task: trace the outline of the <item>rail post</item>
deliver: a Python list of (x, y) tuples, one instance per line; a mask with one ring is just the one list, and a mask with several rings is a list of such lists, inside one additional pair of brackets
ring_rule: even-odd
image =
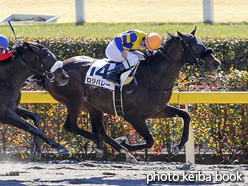
[[(195, 164), (195, 153), (194, 140), (194, 136), (192, 126), (190, 121), (189, 126), (189, 136), (188, 140), (186, 144), (186, 164)], [(186, 111), (187, 113), (188, 111), (188, 104), (180, 104), (180, 108)]]
[(214, 22), (214, 15), (213, 4), (213, 0), (203, 0), (203, 19), (204, 23), (210, 23)]
[(85, 0), (75, 0), (76, 17), (76, 23), (77, 25), (84, 24), (85, 21), (86, 23), (85, 8)]

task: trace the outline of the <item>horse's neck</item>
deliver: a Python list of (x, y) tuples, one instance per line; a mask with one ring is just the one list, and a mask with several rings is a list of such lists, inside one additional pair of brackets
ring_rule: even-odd
[(31, 70), (25, 67), (17, 57), (14, 61), (10, 62), (6, 62), (8, 63), (0, 67), (0, 77), (1, 81), (5, 81), (9, 83), (11, 86), (20, 87), (22, 86), (27, 79), (27, 78), (33, 74)]
[(174, 84), (176, 78), (177, 78), (182, 66), (183, 66), (183, 63), (179, 62), (183, 60), (183, 51), (181, 47), (180, 49), (180, 45), (174, 45), (174, 47), (172, 47), (167, 51), (165, 55), (172, 59), (169, 59), (163, 55), (159, 55), (151, 64), (152, 74), (155, 81), (159, 85), (161, 89), (166, 90), (168, 90), (172, 88)]
[(184, 58), (183, 47), (180, 40), (172, 40), (170, 44), (170, 46), (164, 46), (168, 48), (164, 51), (166, 56), (160, 56), (160, 60), (157, 60), (157, 63), (159, 63), (159, 68), (157, 76), (158, 81), (161, 86), (161, 88), (167, 89), (167, 90), (173, 87), (175, 81), (178, 76), (180, 71), (182, 67), (184, 62)]
[(174, 62), (169, 60), (169, 59), (164, 58), (160, 61), (162, 62), (156, 67), (154, 68), (157, 69), (153, 72), (154, 76), (153, 77), (155, 82), (157, 82), (157, 83), (161, 89), (166, 90), (168, 90), (172, 88), (176, 79), (177, 78), (182, 66), (182, 63)]

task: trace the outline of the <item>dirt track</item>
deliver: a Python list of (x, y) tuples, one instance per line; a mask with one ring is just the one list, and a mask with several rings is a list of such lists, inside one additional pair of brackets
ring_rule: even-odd
[[(58, 186), (81, 185), (85, 186), (92, 185), (130, 186), (138, 186), (147, 185), (148, 180), (151, 180), (150, 185), (158, 186), (159, 185), (212, 185), (225, 186), (229, 185), (236, 186), (248, 185), (248, 165), (189, 165), (178, 163), (150, 162), (140, 162), (137, 164), (130, 164), (119, 162), (106, 162), (86, 161), (80, 162), (68, 160), (62, 161), (34, 162), (14, 162), (0, 161), (0, 186), (6, 186), (44, 185), (43, 186), (49, 185)], [(161, 181), (152, 182), (155, 178)], [(222, 183), (223, 179), (229, 181)], [(236, 182), (230, 180), (237, 180)]]

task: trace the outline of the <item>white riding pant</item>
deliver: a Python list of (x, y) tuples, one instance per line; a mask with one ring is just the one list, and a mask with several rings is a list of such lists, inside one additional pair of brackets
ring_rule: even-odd
[(124, 66), (127, 70), (130, 67), (137, 65), (138, 61), (139, 61), (139, 57), (135, 54), (129, 51), (125, 51), (127, 52), (127, 58), (128, 62), (122, 57), (121, 53), (117, 47), (116, 46), (115, 42), (113, 41), (111, 41), (107, 47), (105, 52), (107, 57), (111, 60), (117, 62), (122, 63), (122, 61)]

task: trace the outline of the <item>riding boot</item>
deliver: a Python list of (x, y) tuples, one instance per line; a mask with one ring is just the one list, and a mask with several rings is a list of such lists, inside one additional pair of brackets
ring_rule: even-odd
[(117, 86), (120, 86), (120, 77), (122, 73), (126, 71), (126, 70), (125, 66), (121, 63), (121, 64), (117, 66), (112, 70), (111, 71), (111, 72), (107, 74), (106, 79), (112, 82)]

